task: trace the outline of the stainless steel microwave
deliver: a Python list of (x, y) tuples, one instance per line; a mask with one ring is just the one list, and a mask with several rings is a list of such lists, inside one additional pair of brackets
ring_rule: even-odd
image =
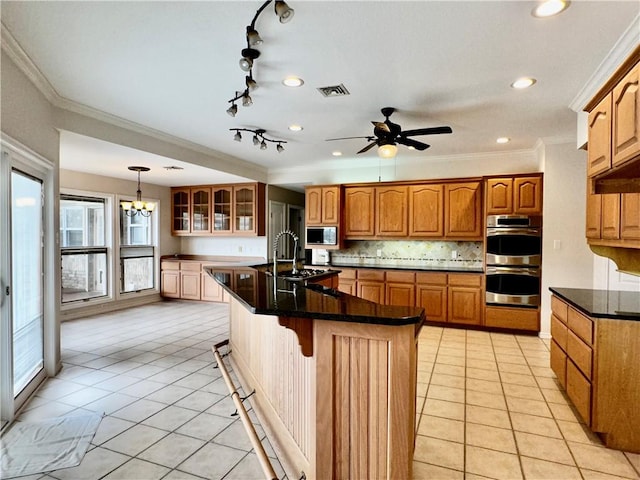
[(338, 236), (337, 227), (333, 226), (334, 227), (306, 227), (306, 245), (308, 246), (313, 245), (334, 246), (338, 244)]

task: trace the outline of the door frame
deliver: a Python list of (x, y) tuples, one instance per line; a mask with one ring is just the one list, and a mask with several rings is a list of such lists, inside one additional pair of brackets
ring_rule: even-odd
[[(60, 258), (58, 244), (59, 219), (58, 174), (56, 165), (3, 132), (0, 138), (1, 153), (0, 164), (0, 353), (0, 409), (3, 428), (13, 420), (20, 409), (47, 376), (53, 376), (61, 369), (59, 308), (60, 302)], [(12, 353), (12, 335), (11, 296), (5, 295), (5, 288), (11, 284), (10, 214), (11, 210), (10, 188), (11, 180), (11, 172), (13, 167), (42, 181), (44, 201), (43, 206), (43, 328), (44, 368), (18, 396), (13, 398)]]

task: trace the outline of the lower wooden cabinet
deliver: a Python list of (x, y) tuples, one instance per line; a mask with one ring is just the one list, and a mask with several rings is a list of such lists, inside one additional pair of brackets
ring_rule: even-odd
[(203, 270), (203, 266), (207, 266), (207, 262), (170, 260), (163, 260), (161, 263), (161, 296), (168, 298), (173, 298), (219, 302), (228, 301), (224, 295), (224, 291), (220, 285)]
[(356, 281), (356, 269), (342, 268), (340, 273), (338, 276), (338, 290), (345, 293), (355, 296), (357, 296)]
[(640, 423), (640, 410), (637, 405), (640, 400), (640, 363), (640, 321), (588, 317), (555, 295), (552, 299), (550, 366), (567, 395), (586, 424), (595, 432), (599, 434), (607, 447), (640, 453), (640, 429), (636, 428)]
[(390, 305), (407, 306), (416, 306), (416, 289), (415, 280), (416, 274), (412, 272), (394, 271), (386, 271), (385, 292), (386, 304)]
[(448, 301), (447, 296), (448, 291), (447, 282), (447, 273), (416, 273), (416, 306), (424, 308), (426, 317), (428, 321), (447, 322)]
[(385, 272), (381, 270), (358, 270), (357, 277), (357, 296), (370, 301), (381, 304), (385, 304)]
[(482, 275), (460, 274), (448, 274), (448, 316), (447, 321), (453, 323), (480, 325), (482, 324), (482, 312), (483, 300)]
[(162, 262), (161, 275), (161, 296), (169, 298), (180, 298), (180, 272), (179, 268), (180, 262)]
[(533, 331), (540, 331), (540, 316), (538, 308), (519, 308), (496, 306), (486, 306), (485, 313), (484, 324), (489, 327), (493, 327), (518, 330)]

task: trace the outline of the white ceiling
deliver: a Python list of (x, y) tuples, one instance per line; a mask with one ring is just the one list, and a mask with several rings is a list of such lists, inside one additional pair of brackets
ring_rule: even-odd
[[(240, 50), (246, 46), (245, 29), (262, 3), (258, 1), (32, 2), (2, 0), (1, 21), (60, 97), (272, 170), (298, 166), (314, 167), (333, 161), (332, 150), (341, 150), (346, 163), (367, 143), (365, 139), (325, 142), (328, 138), (372, 135), (371, 120), (382, 121), (380, 107), (391, 106), (399, 109), (390, 119), (405, 129), (450, 125), (453, 135), (413, 137), (432, 145), (424, 153), (400, 147), (399, 156), (417, 162), (429, 162), (429, 157), (531, 149), (538, 139), (575, 138), (576, 114), (568, 107), (640, 12), (640, 1), (572, 1), (570, 8), (557, 17), (538, 19), (530, 14), (535, 1), (289, 1), (296, 14), (289, 23), (279, 24), (270, 4), (258, 18), (256, 27), (264, 41), (253, 74), (260, 87), (252, 93), (253, 107), (240, 107), (235, 119), (225, 113), (234, 92), (244, 88), (244, 74), (239, 67)], [(62, 136), (61, 167), (130, 179), (126, 165), (140, 164), (152, 167), (144, 182), (178, 186), (195, 177), (199, 184), (237, 179), (183, 163), (69, 133)], [(284, 152), (278, 154), (271, 143), (265, 152), (253, 146), (248, 134), (241, 143), (234, 141), (230, 128), (264, 128), (268, 137), (287, 141)], [(316, 88), (343, 83), (351, 95), (325, 99)], [(526, 91), (516, 91), (508, 86), (520, 76), (534, 76), (538, 83)], [(306, 83), (298, 89), (284, 87), (280, 81), (287, 75), (299, 75)], [(188, 167), (177, 182), (175, 172), (160, 168), (171, 164)], [(499, 135), (513, 139), (508, 145), (495, 145)], [(305, 127), (296, 134), (286, 128), (294, 122)], [(377, 164), (376, 150), (363, 154)]]

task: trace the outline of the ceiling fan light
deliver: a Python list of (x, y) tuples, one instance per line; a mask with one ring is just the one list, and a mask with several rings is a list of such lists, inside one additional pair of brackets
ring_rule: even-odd
[(384, 144), (379, 146), (378, 151), (378, 155), (382, 158), (393, 158), (396, 156), (397, 152), (397, 147), (396, 145), (391, 143), (392, 144)]
[(226, 113), (233, 117), (235, 117), (237, 113), (237, 106), (234, 102), (231, 107), (229, 107), (226, 111)]
[(276, 14), (279, 18), (280, 23), (286, 23), (290, 21), (293, 17), (295, 13), (293, 9), (289, 7), (285, 1), (280, 1), (276, 0), (274, 8)]
[(241, 142), (242, 138), (240, 131), (236, 131), (236, 132), (234, 136), (234, 140), (240, 142)]
[(260, 144), (260, 148), (261, 150), (265, 150), (267, 149), (267, 145), (265, 141), (266, 140), (262, 140), (262, 142)]

